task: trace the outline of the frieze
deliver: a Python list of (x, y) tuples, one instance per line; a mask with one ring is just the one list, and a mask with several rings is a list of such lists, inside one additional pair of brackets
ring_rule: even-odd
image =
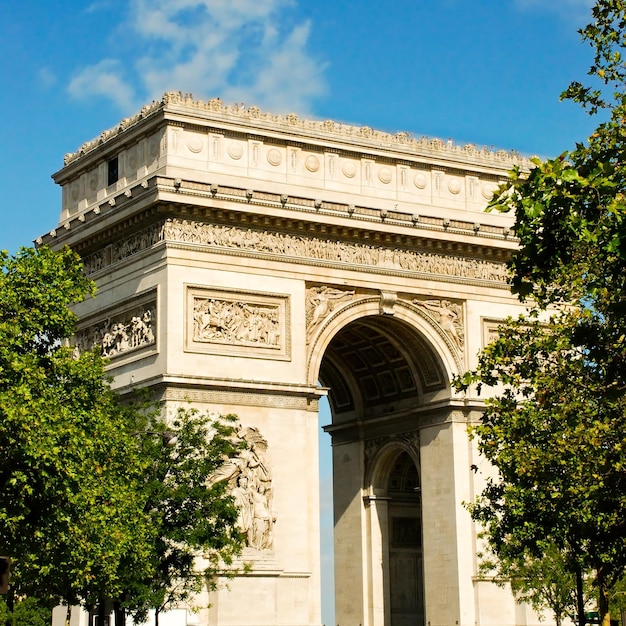
[(113, 358), (156, 345), (156, 299), (152, 301), (113, 315), (78, 331), (75, 336), (73, 342), (75, 349), (80, 352), (90, 350), (99, 345), (103, 356), (107, 358)]
[[(361, 266), (385, 270), (398, 270), (465, 279), (495, 282), (507, 285), (508, 273), (505, 263), (460, 257), (400, 248), (393, 248), (281, 233), (176, 219), (167, 219), (116, 243), (111, 254), (111, 262), (117, 262), (152, 246), (161, 241), (199, 244), (254, 253), (276, 254), (281, 257), (299, 258)], [(87, 257), (85, 270), (89, 273), (102, 268), (107, 261), (106, 256), (99, 252), (97, 261)]]
[[(98, 137), (83, 144), (76, 152), (65, 154), (64, 164), (68, 165), (158, 111), (167, 109), (171, 105), (182, 105), (200, 112), (208, 113), (212, 118), (228, 120), (235, 118), (244, 124), (282, 130), (289, 133), (299, 132), (305, 134), (324, 135), (331, 139), (341, 139), (378, 148), (382, 145), (389, 146), (403, 153), (412, 153), (427, 157), (446, 157), (472, 163), (488, 164), (508, 168), (516, 164), (520, 165), (525, 169), (529, 168), (529, 161), (516, 152), (500, 150), (496, 151), (471, 144), (459, 145), (449, 141), (426, 137), (417, 138), (406, 132), (390, 133), (374, 130), (366, 126), (358, 127), (327, 120), (323, 121), (302, 119), (293, 112), (284, 116), (261, 112), (258, 107), (239, 104), (225, 105), (218, 97), (207, 101), (195, 100), (192, 95), (179, 92), (166, 92), (161, 99), (143, 107), (136, 115), (124, 119), (116, 126), (101, 133)], [(315, 164), (311, 161), (307, 167)]]
[[(284, 395), (237, 391), (202, 389), (193, 389), (169, 387), (160, 396), (160, 401), (179, 401), (209, 404), (244, 406), (251, 406), (301, 410), (314, 412), (318, 410), (319, 402), (317, 398), (312, 398), (299, 395)], [(221, 385), (225, 384), (222, 380)]]
[(187, 330), (186, 347), (187, 351), (236, 354), (282, 358), (290, 358), (290, 353), (288, 296), (237, 291), (208, 289), (200, 287), (187, 287)]

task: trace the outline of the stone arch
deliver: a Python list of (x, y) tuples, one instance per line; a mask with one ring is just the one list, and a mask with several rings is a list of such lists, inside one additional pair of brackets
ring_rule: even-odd
[[(334, 419), (340, 414), (351, 415), (363, 415), (364, 411), (376, 405), (387, 404), (386, 411), (399, 410), (408, 405), (423, 404), (451, 397), (450, 379), (463, 368), (461, 355), (449, 337), (427, 312), (407, 301), (397, 300), (389, 313), (381, 313), (381, 299), (377, 297), (362, 297), (337, 307), (319, 326), (311, 337), (308, 354), (308, 383), (314, 385), (319, 381), (331, 389), (330, 398)], [(351, 346), (350, 355), (344, 349), (347, 343)], [(371, 359), (374, 355), (378, 360), (376, 366)]]
[(366, 468), (365, 482), (367, 495), (363, 497), (368, 530), (365, 543), (367, 567), (367, 578), (370, 582), (369, 593), (371, 608), (370, 616), (372, 623), (387, 624), (391, 626), (401, 626), (409, 623), (417, 626), (424, 623), (425, 606), (422, 531), (422, 502), (418, 436), (405, 438), (393, 437), (384, 444), (370, 443), (373, 450), (371, 460)]
[(418, 437), (416, 434), (413, 441), (408, 438), (402, 439), (396, 436), (377, 446), (375, 441), (371, 443), (371, 452), (368, 454), (366, 449), (366, 463), (364, 479), (364, 490), (369, 497), (385, 496), (388, 486), (388, 479), (395, 463), (401, 454), (406, 453), (413, 462), (419, 476), (420, 470), (419, 447)]

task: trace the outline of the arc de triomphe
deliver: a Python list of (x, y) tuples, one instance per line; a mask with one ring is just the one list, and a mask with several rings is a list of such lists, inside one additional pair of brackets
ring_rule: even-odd
[(454, 373), (466, 371), (501, 319), (520, 311), (508, 288), (504, 262), (514, 245), (508, 216), (483, 213), (488, 199), (517, 158), (513, 155), (336, 123), (265, 114), (254, 107), (225, 106), (218, 100), (203, 102), (172, 92), (69, 155), (54, 179), (62, 188), (62, 211), (58, 227), (38, 241), (56, 246), (68, 244), (84, 256), (87, 273), (98, 283), (98, 297), (80, 305), (79, 347), (101, 343), (120, 392), (147, 385), (171, 407), (189, 402), (203, 410), (237, 414), (254, 446), (257, 464), (248, 466), (234, 487), (247, 492), (248, 547), (243, 555), (251, 570), (210, 595), (211, 607), (194, 618), (201, 625), (320, 625), (320, 560), (318, 474), (318, 399), (328, 392), (332, 413), (335, 541), (336, 623), (342, 626), (472, 626), (520, 624), (532, 619), (505, 591), (477, 576), (477, 533), (463, 504), (482, 488), (469, 466), (479, 462), (466, 425), (480, 416), (480, 401), (453, 394), (449, 382)]

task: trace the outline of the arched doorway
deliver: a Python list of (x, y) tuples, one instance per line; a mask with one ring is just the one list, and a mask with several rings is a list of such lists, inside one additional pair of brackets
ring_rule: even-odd
[(410, 315), (392, 317), (378, 314), (354, 318), (339, 328), (326, 344), (319, 368), (319, 381), (327, 387), (333, 422), (326, 427), (332, 438), (335, 548), (335, 573), (336, 623), (356, 623), (392, 626), (425, 625), (425, 609), (421, 479), (419, 471), (420, 428), (435, 415), (428, 409), (446, 404), (450, 399), (449, 371), (430, 338), (408, 319)]

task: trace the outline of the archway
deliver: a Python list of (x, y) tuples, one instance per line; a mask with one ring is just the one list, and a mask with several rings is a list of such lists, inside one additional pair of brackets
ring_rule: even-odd
[(426, 328), (418, 329), (423, 320), (407, 309), (398, 315), (369, 314), (358, 317), (352, 311), (349, 322), (333, 324), (335, 333), (326, 344), (319, 368), (319, 381), (328, 389), (333, 422), (325, 428), (332, 436), (335, 548), (335, 574), (336, 624), (351, 622), (357, 617), (366, 623), (399, 626), (424, 624), (425, 609), (420, 464), (420, 431), (426, 416), (432, 417), (428, 407), (440, 406), (450, 397), (449, 372), (439, 352), (445, 347), (442, 341), (436, 349)]

